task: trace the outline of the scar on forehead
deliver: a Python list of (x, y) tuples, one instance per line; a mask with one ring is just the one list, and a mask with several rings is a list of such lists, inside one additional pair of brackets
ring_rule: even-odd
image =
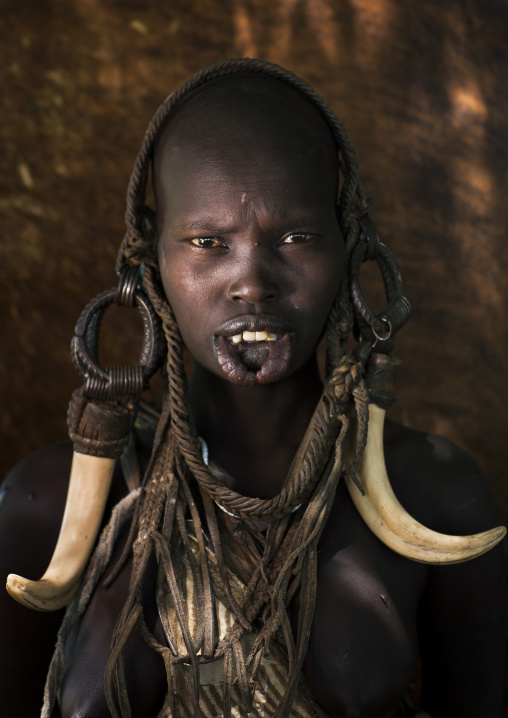
[(244, 204), (246, 200), (246, 194), (244, 191), (241, 196), (241, 203)]

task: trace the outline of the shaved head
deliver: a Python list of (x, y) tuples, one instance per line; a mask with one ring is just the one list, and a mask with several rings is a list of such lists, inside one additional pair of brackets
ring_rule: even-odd
[(245, 194), (255, 189), (259, 183), (284, 182), (292, 185), (299, 177), (312, 175), (317, 183), (316, 191), (326, 194), (330, 202), (336, 203), (338, 179), (337, 147), (329, 126), (318, 110), (296, 89), (276, 78), (249, 74), (241, 74), (212, 80), (190, 94), (172, 113), (155, 149), (154, 166), (154, 184), (157, 209), (160, 221), (171, 207), (171, 196), (181, 181), (183, 170), (188, 178), (197, 172), (206, 175), (212, 184), (223, 181), (236, 182)]

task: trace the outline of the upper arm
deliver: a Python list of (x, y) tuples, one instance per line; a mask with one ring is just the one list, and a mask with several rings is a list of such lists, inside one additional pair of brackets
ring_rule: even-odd
[[(433, 718), (476, 718), (481, 715), (500, 718), (503, 710), (505, 633), (504, 628), (505, 602), (505, 557), (503, 547), (499, 545), (482, 556), (461, 564), (430, 567), (427, 586), (420, 605), (419, 628), (423, 678), (423, 706)], [(402, 489), (402, 503), (413, 503), (409, 509), (421, 522), (442, 533), (464, 535), (482, 532), (499, 524), (489, 486), (480, 468), (468, 454), (441, 437), (422, 435), (425, 445), (416, 450), (420, 459), (417, 480), (417, 490), (410, 492)]]
[(33, 454), (19, 464), (6, 478), (0, 487), (0, 568), (3, 585), (0, 589), (0, 691), (2, 707), (6, 715), (15, 715), (21, 718), (31, 718), (40, 711), (45, 679), (63, 612), (41, 613), (20, 605), (8, 595), (4, 587), (7, 575), (13, 572), (35, 580), (43, 574), (51, 557), (57, 539), (64, 508), (73, 447), (68, 443), (62, 443)]
[(430, 572), (429, 583), (421, 605), (420, 618), (420, 639), (423, 671), (424, 705), (433, 718), (441, 716), (466, 718), (484, 715), (500, 718), (502, 714), (505, 670), (504, 665), (505, 639), (504, 621), (505, 603), (505, 561), (502, 548), (498, 546), (483, 556), (463, 564), (434, 567)]

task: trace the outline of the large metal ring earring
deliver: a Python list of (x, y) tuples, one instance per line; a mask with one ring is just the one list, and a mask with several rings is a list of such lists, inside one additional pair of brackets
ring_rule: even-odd
[[(350, 274), (350, 295), (353, 306), (357, 331), (360, 341), (368, 343), (372, 349), (380, 353), (390, 353), (394, 345), (396, 332), (405, 325), (411, 315), (411, 305), (403, 293), (403, 286), (400, 269), (395, 257), (386, 245), (381, 242), (374, 223), (368, 214), (359, 220), (361, 229), (360, 239), (352, 253), (349, 270)], [(374, 314), (367, 304), (362, 293), (359, 280), (359, 274), (362, 263), (369, 260), (375, 260), (380, 269), (384, 285), (387, 305), (380, 313)]]
[[(162, 364), (165, 351), (163, 347), (161, 322), (141, 286), (140, 266), (124, 266), (121, 272), (118, 287), (102, 292), (85, 307), (75, 327), (75, 333), (71, 343), (72, 360), (85, 385), (85, 394), (91, 399), (109, 400), (128, 395), (139, 395), (147, 386), (149, 380)], [(102, 367), (99, 363), (99, 336), (101, 324), (105, 310), (113, 304), (130, 308), (137, 307), (141, 314), (144, 332), (143, 343), (138, 364), (133, 366), (124, 366)]]

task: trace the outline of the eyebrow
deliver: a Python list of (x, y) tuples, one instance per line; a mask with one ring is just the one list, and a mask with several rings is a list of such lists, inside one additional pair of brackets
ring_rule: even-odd
[[(198, 230), (203, 230), (207, 232), (218, 234), (224, 234), (230, 232), (234, 229), (233, 225), (219, 225), (214, 218), (205, 216), (192, 221), (189, 221), (180, 227), (185, 232), (192, 232)], [(284, 231), (290, 231), (291, 227), (298, 228), (315, 227), (320, 224), (321, 216), (300, 215), (283, 219), (278, 223), (284, 226)]]
[(230, 232), (232, 228), (225, 225), (218, 225), (213, 218), (201, 217), (199, 219), (186, 223), (181, 227), (184, 232), (191, 232), (197, 230), (204, 230), (218, 234)]

